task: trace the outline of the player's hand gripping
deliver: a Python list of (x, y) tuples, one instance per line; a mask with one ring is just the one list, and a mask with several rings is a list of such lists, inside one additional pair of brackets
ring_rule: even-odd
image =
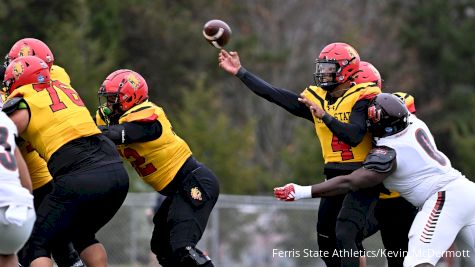
[(298, 101), (299, 101), (305, 104), (310, 110), (314, 116), (321, 119), (325, 114), (326, 112), (315, 103), (306, 98), (304, 94), (302, 93), (298, 99)]
[(311, 186), (301, 186), (293, 183), (289, 183), (284, 186), (274, 188), (274, 195), (277, 199), (285, 201), (293, 201), (298, 200), (304, 198), (311, 198)]
[(235, 76), (241, 67), (241, 65), (238, 53), (234, 51), (228, 52), (226, 50), (222, 49), (219, 54), (218, 58), (219, 66), (223, 69), (229, 73)]

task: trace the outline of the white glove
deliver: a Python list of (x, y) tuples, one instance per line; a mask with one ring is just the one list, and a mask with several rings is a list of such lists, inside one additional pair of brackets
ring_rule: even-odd
[(285, 201), (293, 201), (304, 198), (311, 198), (312, 196), (311, 190), (311, 186), (301, 186), (293, 183), (289, 183), (282, 187), (280, 187), (274, 188), (274, 195), (277, 199)]

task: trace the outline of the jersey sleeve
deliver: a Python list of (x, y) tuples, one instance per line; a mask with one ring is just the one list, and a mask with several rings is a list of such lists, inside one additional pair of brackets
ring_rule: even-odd
[(124, 116), (119, 120), (119, 123), (128, 122), (140, 122), (144, 123), (151, 122), (157, 120), (158, 116), (155, 112), (155, 109), (151, 107), (147, 106), (144, 107), (136, 110), (135, 110)]
[(396, 159), (396, 151), (390, 147), (384, 146), (380, 146), (372, 149), (369, 153), (365, 159), (362, 166), (366, 169), (381, 173), (389, 173), (394, 171)]

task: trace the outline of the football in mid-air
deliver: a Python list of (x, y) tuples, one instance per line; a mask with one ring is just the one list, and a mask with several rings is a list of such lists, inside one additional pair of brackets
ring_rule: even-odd
[(203, 28), (203, 35), (206, 40), (213, 46), (221, 50), (228, 42), (232, 33), (231, 29), (228, 24), (221, 20), (214, 19), (206, 22)]

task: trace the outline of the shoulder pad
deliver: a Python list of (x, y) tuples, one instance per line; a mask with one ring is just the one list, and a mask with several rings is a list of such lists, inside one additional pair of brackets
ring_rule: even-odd
[(393, 162), (395, 161), (396, 157), (396, 151), (389, 147), (383, 146), (379, 146), (381, 147), (376, 147), (371, 150), (363, 163), (363, 167), (369, 170), (382, 173), (387, 173), (392, 171), (394, 166)]
[(4, 104), (2, 110), (4, 112), (7, 114), (11, 114), (12, 113), (16, 110), (21, 109), (27, 107), (27, 105), (23, 98), (21, 97), (15, 97), (8, 99)]
[(119, 123), (127, 122), (140, 121), (155, 121), (157, 117), (155, 113), (155, 108), (151, 105), (144, 105), (140, 107), (135, 109), (132, 109), (123, 114), (119, 120)]

